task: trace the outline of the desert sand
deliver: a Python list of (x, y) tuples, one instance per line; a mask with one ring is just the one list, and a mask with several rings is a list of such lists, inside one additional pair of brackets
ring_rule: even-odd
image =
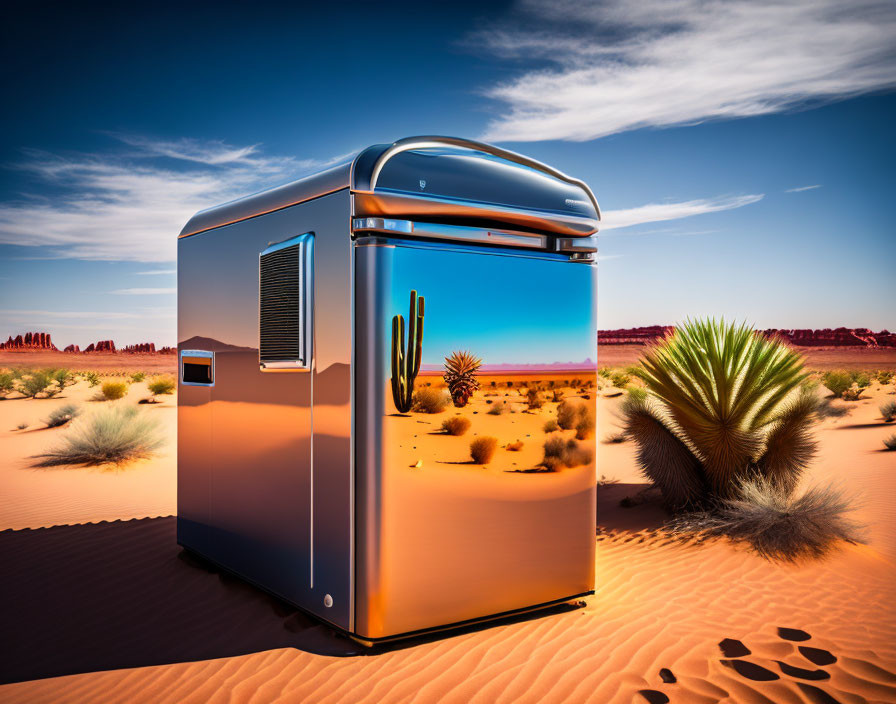
[[(803, 484), (838, 481), (859, 499), (857, 517), (868, 525), (867, 545), (843, 545), (825, 559), (793, 564), (771, 563), (726, 540), (681, 544), (661, 532), (665, 514), (654, 502), (622, 509), (619, 499), (636, 496), (646, 486), (636, 467), (632, 443), (608, 444), (599, 441), (616, 430), (617, 393), (605, 386), (598, 398), (598, 475), (605, 479), (598, 491), (597, 592), (580, 605), (368, 650), (257, 590), (185, 557), (175, 543), (174, 396), (146, 409), (161, 419), (170, 440), (159, 456), (112, 471), (76, 468), (33, 469), (28, 457), (47, 448), (66, 428), (42, 430), (39, 421), (56, 404), (87, 399), (95, 392), (82, 382), (64, 392), (66, 398), (0, 401), (0, 438), (3, 450), (0, 555), (6, 571), (0, 583), (4, 640), (14, 645), (0, 662), (0, 700), (7, 702), (295, 702), (896, 702), (896, 510), (891, 499), (896, 487), (896, 453), (883, 451), (882, 439), (896, 430), (879, 417), (878, 404), (894, 397), (894, 387), (874, 384), (863, 400), (846, 404), (849, 414), (817, 423), (819, 454)], [(521, 440), (531, 448), (516, 461), (526, 466), (535, 460), (542, 417), (519, 412)], [(461, 458), (469, 439), (426, 434), (426, 441), (442, 443)], [(136, 403), (146, 390), (136, 383), (122, 403)], [(485, 401), (482, 389), (469, 413)], [(13, 430), (23, 420), (30, 423), (25, 431)], [(448, 412), (430, 417), (434, 427)]]

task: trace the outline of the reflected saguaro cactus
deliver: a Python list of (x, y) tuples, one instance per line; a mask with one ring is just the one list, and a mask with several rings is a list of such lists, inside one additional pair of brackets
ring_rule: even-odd
[(405, 344), (405, 321), (403, 316), (397, 315), (392, 318), (391, 363), (391, 385), (394, 404), (400, 413), (407, 413), (411, 408), (415, 379), (421, 366), (424, 311), (424, 299), (421, 295), (418, 300), (417, 290), (412, 290), (410, 294), (409, 326), (406, 346)]

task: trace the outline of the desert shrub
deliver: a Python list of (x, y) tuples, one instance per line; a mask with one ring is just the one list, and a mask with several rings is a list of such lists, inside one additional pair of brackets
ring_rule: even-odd
[(863, 387), (854, 386), (847, 389), (842, 393), (841, 398), (846, 401), (857, 401), (862, 395), (864, 391)]
[(551, 419), (546, 421), (543, 427), (544, 433), (550, 433), (555, 431), (559, 429), (559, 426), (556, 420)]
[(602, 378), (610, 379), (611, 375), (613, 371), (610, 367), (604, 366), (598, 368), (597, 372)]
[(138, 371), (131, 374), (130, 377), (131, 382), (138, 383), (144, 381), (146, 377), (145, 373), (141, 371)]
[(553, 391), (552, 396), (552, 402), (559, 403), (563, 400), (564, 396), (563, 392), (559, 389)]
[(589, 464), (593, 459), (593, 451), (589, 447), (581, 445), (574, 439), (565, 439), (560, 436), (553, 436), (544, 442), (544, 458), (541, 465), (552, 471), (565, 467), (569, 468)]
[(51, 387), (53, 381), (43, 370), (39, 370), (31, 372), (20, 379), (19, 391), (28, 397), (35, 398), (38, 394), (47, 392)]
[(711, 536), (722, 536), (748, 544), (754, 551), (765, 558), (792, 561), (802, 558), (823, 556), (839, 540), (855, 543), (863, 541), (863, 527), (846, 516), (852, 509), (850, 501), (841, 491), (831, 487), (814, 487), (797, 497), (763, 478), (741, 484), (737, 498), (726, 499), (716, 511), (681, 515), (669, 525), (674, 531)]
[(488, 464), (493, 457), (497, 448), (498, 442), (496, 438), (488, 436), (483, 436), (473, 440), (470, 445), (470, 454), (474, 462), (478, 464)]
[(878, 382), (882, 385), (889, 384), (893, 377), (893, 372), (891, 371), (882, 370), (877, 373), (876, 377)]
[(11, 372), (0, 372), (0, 394), (6, 394), (12, 392), (15, 388), (16, 376)]
[(590, 407), (585, 406), (585, 413), (581, 415), (576, 425), (576, 438), (579, 440), (585, 440), (593, 437), (595, 428), (595, 419), (594, 414)]
[(595, 425), (594, 410), (592, 406), (577, 400), (568, 399), (561, 402), (557, 410), (557, 422), (560, 428), (565, 429), (576, 429), (578, 434), (583, 435), (578, 439), (585, 439), (593, 432)]
[(584, 404), (571, 400), (564, 400), (559, 405), (557, 411), (557, 421), (560, 428), (567, 429), (572, 429), (578, 422), (583, 412)]
[(891, 422), (896, 419), (896, 402), (892, 401), (887, 401), (880, 406), (879, 408), (881, 415), (885, 422)]
[(622, 432), (607, 434), (602, 441), (606, 444), (617, 444), (624, 443), (627, 438), (626, 434)]
[(631, 381), (631, 375), (623, 371), (617, 371), (612, 374), (610, 378), (612, 385), (618, 388), (625, 389)]
[(893, 434), (883, 440), (884, 446), (885, 444), (886, 449), (891, 451), (896, 450), (896, 434)]
[(81, 413), (81, 409), (77, 406), (73, 404), (68, 404), (58, 408), (51, 412), (45, 422), (48, 427), (59, 427), (71, 421)]
[(88, 371), (83, 374), (84, 379), (87, 381), (90, 387), (94, 387), (100, 384), (101, 379), (97, 373), (92, 371)]
[(810, 430), (818, 403), (816, 394), (802, 386), (806, 377), (801, 356), (779, 340), (770, 339), (744, 325), (734, 325), (712, 321), (694, 321), (678, 326), (673, 334), (647, 350), (638, 374), (647, 389), (631, 390), (622, 407), (626, 433), (637, 445), (637, 459), (643, 474), (659, 488), (667, 505), (673, 508), (704, 507), (720, 500), (737, 498), (742, 481), (762, 477), (785, 493), (792, 492), (816, 449)]
[(466, 433), (471, 426), (471, 422), (469, 419), (462, 416), (455, 416), (443, 421), (441, 428), (447, 434), (454, 436), (460, 436)]
[(51, 375), (48, 374), (55, 382), (60, 391), (74, 383), (76, 379), (74, 374), (69, 369), (58, 369), (53, 371)]
[(506, 409), (505, 403), (502, 401), (496, 401), (487, 412), (487, 413), (491, 415), (500, 415), (504, 413)]
[(530, 388), (527, 394), (527, 398), (528, 406), (530, 410), (540, 409), (543, 405), (544, 400), (540, 392), (534, 388)]
[(417, 412), (433, 414), (441, 413), (446, 410), (450, 402), (450, 398), (448, 394), (444, 389), (428, 388), (422, 388), (414, 393), (413, 398), (412, 410)]
[(853, 383), (855, 383), (857, 387), (862, 388), (867, 388), (871, 383), (871, 377), (869, 373), (862, 371), (852, 371), (851, 375)]
[(169, 376), (159, 376), (151, 380), (148, 385), (148, 389), (153, 396), (172, 394), (176, 387), (176, 383), (175, 379)]
[(515, 452), (519, 451), (523, 448), (524, 444), (521, 440), (506, 444), (506, 449), (509, 451)]
[(20, 422), (16, 427), (16, 429), (20, 430), (24, 430), (28, 427), (28, 423), (26, 422)]
[(121, 463), (129, 460), (151, 456), (164, 442), (158, 430), (158, 422), (133, 406), (115, 406), (97, 411), (88, 418), (78, 421), (66, 435), (60, 445), (37, 457), (39, 466), (72, 465), (96, 465), (108, 463)]
[(106, 400), (115, 400), (123, 398), (128, 393), (128, 387), (126, 383), (120, 382), (111, 382), (102, 383), (101, 390), (102, 397)]
[(829, 371), (824, 374), (822, 378), (822, 383), (835, 397), (840, 398), (843, 396), (844, 392), (851, 388), (853, 384), (852, 376), (848, 372), (842, 371)]

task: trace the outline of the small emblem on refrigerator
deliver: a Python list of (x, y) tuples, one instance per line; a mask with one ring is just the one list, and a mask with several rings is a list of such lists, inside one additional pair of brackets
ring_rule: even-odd
[(421, 179), (418, 183), (419, 183), (420, 190), (424, 190), (426, 186), (426, 181)]

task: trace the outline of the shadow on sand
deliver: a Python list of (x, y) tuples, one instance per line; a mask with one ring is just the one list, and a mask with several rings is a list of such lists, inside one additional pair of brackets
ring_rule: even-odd
[[(4, 604), (0, 627), (7, 648), (0, 662), (0, 684), (94, 671), (175, 663), (234, 656), (287, 647), (327, 656), (373, 655), (490, 627), (494, 622), (404, 640), (368, 649), (279, 600), (189, 555), (176, 544), (176, 518), (161, 518), (0, 532), (0, 562), (5, 568), (0, 584), (0, 603)], [(564, 605), (499, 621), (506, 624), (576, 609), (576, 605)]]

